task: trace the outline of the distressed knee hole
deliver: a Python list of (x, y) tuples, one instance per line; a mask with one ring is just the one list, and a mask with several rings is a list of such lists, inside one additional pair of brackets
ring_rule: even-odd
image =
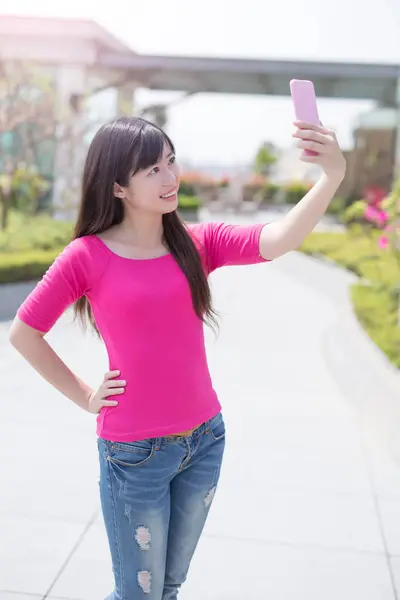
[(210, 506), (214, 498), (216, 491), (216, 486), (214, 486), (208, 493), (204, 499), (204, 503), (206, 508)]
[(141, 550), (146, 551), (150, 550), (151, 535), (149, 529), (143, 526), (141, 526), (136, 529), (135, 535), (135, 539)]
[(146, 571), (139, 571), (137, 576), (139, 588), (140, 587), (144, 593), (149, 594), (151, 590), (151, 576), (150, 572)]

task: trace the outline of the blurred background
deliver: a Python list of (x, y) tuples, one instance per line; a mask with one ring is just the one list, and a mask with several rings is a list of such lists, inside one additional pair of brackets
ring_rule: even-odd
[[(0, 447), (0, 600), (56, 599), (99, 600), (112, 589), (112, 573), (98, 504), (96, 447), (93, 418), (63, 399), (27, 365), (8, 343), (8, 329), (18, 307), (71, 238), (80, 192), (80, 179), (87, 146), (101, 124), (119, 115), (141, 115), (163, 126), (174, 142), (182, 169), (179, 210), (186, 221), (219, 220), (240, 224), (277, 220), (297, 203), (319, 177), (319, 169), (301, 162), (291, 137), (294, 117), (288, 88), (292, 78), (313, 80), (323, 123), (336, 131), (347, 160), (347, 174), (326, 215), (299, 249), (266, 266), (224, 269), (212, 279), (213, 297), (223, 323), (217, 342), (206, 335), (211, 372), (222, 401), (230, 435), (222, 486), (182, 600), (265, 600), (398, 600), (400, 587), (400, 440), (400, 179), (400, 0), (271, 1), (251, 0), (237, 4), (220, 0), (114, 0), (103, 4), (94, 1), (0, 0), (0, 396), (2, 400)], [(103, 345), (62, 318), (49, 335), (50, 342), (76, 373), (97, 388), (108, 365)]]
[[(313, 79), (324, 124), (336, 130), (347, 159), (347, 174), (317, 234), (310, 237), (303, 249), (313, 253), (324, 253), (377, 284), (371, 305), (371, 289), (364, 287), (355, 294), (356, 309), (367, 330), (392, 361), (399, 365), (397, 204), (396, 175), (400, 160), (400, 51), (396, 40), (400, 25), (400, 8), (396, 0), (385, 0), (368, 8), (362, 0), (353, 0), (351, 5), (342, 0), (328, 6), (316, 0), (308, 0), (306, 9), (292, 0), (282, 0), (272, 8), (261, 0), (249, 0), (244, 8), (228, 10), (222, 1), (204, 0), (201, 5), (181, 0), (141, 2), (114, 1), (112, 8), (89, 2), (74, 3), (16, 0), (11, 8), (0, 1), (0, 192), (1, 196), (0, 281), (6, 283), (39, 277), (69, 237), (79, 197), (80, 176), (86, 148), (97, 128), (108, 119), (121, 114), (140, 114), (164, 127), (175, 142), (182, 171), (180, 210), (188, 220), (196, 220), (212, 213), (236, 213), (280, 215), (301, 198), (320, 175), (317, 168), (300, 162), (291, 141), (293, 113), (289, 93), (290, 78)], [(383, 298), (381, 307), (376, 306), (376, 290)], [(373, 320), (369, 311), (379, 311)]]

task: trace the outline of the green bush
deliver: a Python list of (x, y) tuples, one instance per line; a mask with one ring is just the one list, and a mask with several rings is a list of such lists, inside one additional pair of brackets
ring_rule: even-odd
[(32, 217), (19, 212), (13, 211), (10, 215), (9, 225), (5, 231), (0, 231), (0, 253), (26, 252), (30, 250), (50, 250), (56, 247), (65, 246), (70, 242), (73, 231), (73, 226), (70, 222), (54, 220), (50, 215), (43, 215)]
[(179, 193), (185, 196), (195, 196), (196, 193), (194, 184), (191, 183), (183, 180), (181, 180), (179, 186)]
[(284, 186), (284, 196), (286, 204), (297, 204), (308, 192), (312, 187), (308, 184), (300, 181), (298, 182), (292, 182)]
[(268, 202), (273, 202), (276, 198), (277, 193), (280, 189), (280, 186), (267, 181), (268, 182), (249, 182), (243, 186), (243, 201), (251, 201), (256, 200), (267, 203)]
[(349, 205), (342, 215), (342, 221), (346, 224), (359, 223), (364, 221), (364, 214), (366, 205), (364, 200), (358, 200)]
[(346, 201), (344, 198), (338, 197), (334, 197), (329, 206), (326, 213), (340, 217), (344, 214), (346, 205)]
[(0, 254), (0, 284), (5, 283), (13, 283), (38, 279), (42, 277), (54, 260), (60, 254), (64, 247), (64, 246), (45, 251), (43, 250), (34, 250), (26, 252), (14, 253)]
[(272, 202), (276, 200), (278, 192), (280, 191), (281, 187), (280, 185), (272, 183), (273, 182), (268, 182), (264, 184), (263, 189), (263, 202), (267, 202), (271, 201)]
[(200, 208), (201, 204), (200, 199), (196, 196), (179, 195), (178, 202), (178, 208), (181, 209), (186, 210), (184, 209), (194, 210)]

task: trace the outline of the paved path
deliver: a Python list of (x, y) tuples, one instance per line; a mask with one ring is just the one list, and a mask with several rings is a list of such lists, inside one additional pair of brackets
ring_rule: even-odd
[[(269, 265), (219, 270), (212, 279), (216, 307), (221, 313), (221, 332), (217, 340), (207, 333), (209, 356), (214, 382), (224, 406), (227, 429), (227, 449), (221, 484), (187, 584), (180, 597), (184, 600), (398, 600), (400, 589), (400, 471), (397, 439), (400, 421), (396, 400), (400, 399), (399, 377), (367, 342), (348, 310), (347, 287), (352, 278), (340, 270), (294, 253)], [(43, 383), (7, 344), (8, 322), (0, 324), (0, 385), (2, 404), (0, 447), (0, 600), (27, 600), (35, 598), (101, 600), (110, 591), (111, 575), (105, 536), (99, 512), (94, 422)], [(73, 369), (95, 386), (106, 369), (105, 353), (93, 337), (81, 335), (65, 316), (50, 334), (51, 343)]]

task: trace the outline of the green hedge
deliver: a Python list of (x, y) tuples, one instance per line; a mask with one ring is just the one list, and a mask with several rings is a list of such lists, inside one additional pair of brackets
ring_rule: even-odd
[(297, 204), (308, 192), (312, 186), (306, 184), (302, 182), (297, 182), (295, 181), (290, 183), (283, 186), (285, 202), (289, 204)]
[(183, 180), (181, 180), (179, 186), (179, 193), (185, 196), (195, 196), (196, 192), (195, 191), (195, 185), (190, 183)]
[(32, 250), (49, 250), (63, 246), (65, 247), (70, 241), (73, 233), (73, 225), (71, 222), (55, 220), (49, 215), (45, 214), (33, 217), (17, 212), (12, 211), (10, 215), (9, 220), (9, 225), (6, 231), (0, 231), (0, 253), (26, 252)]
[(355, 273), (364, 280), (352, 286), (351, 295), (354, 306), (355, 312), (360, 322), (376, 345), (386, 354), (393, 364), (400, 368), (400, 329), (397, 325), (398, 295), (398, 287), (400, 280), (400, 273), (399, 266), (393, 255), (388, 251), (382, 251), (377, 246), (378, 231), (366, 238), (356, 227), (344, 233), (332, 232), (315, 232), (306, 239), (301, 248), (304, 253), (316, 256), (326, 256)]
[(0, 283), (12, 283), (40, 279), (58, 255), (63, 250), (64, 246), (55, 249), (44, 251), (34, 250), (17, 253), (0, 254)]
[(197, 209), (201, 207), (201, 202), (199, 198), (197, 196), (179, 195), (178, 200), (178, 208), (181, 209)]
[[(0, 283), (12, 283), (40, 279), (58, 255), (71, 240), (73, 229), (73, 223), (54, 220), (48, 215), (43, 215), (32, 217), (16, 212), (10, 213), (9, 228), (4, 232), (0, 232)], [(179, 198), (179, 210), (192, 212), (197, 210), (201, 205), (199, 198), (182, 195)]]

